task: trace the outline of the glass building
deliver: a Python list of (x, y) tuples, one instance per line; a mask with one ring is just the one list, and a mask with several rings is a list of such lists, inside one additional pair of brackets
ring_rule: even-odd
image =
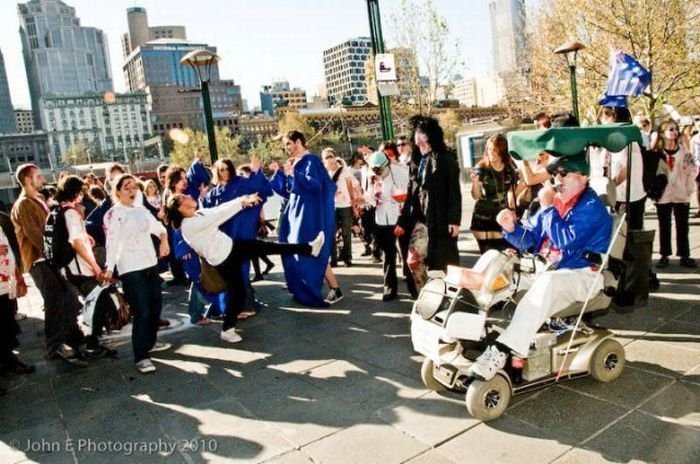
[(4, 61), (4, 58), (0, 50), (0, 134), (8, 134), (16, 132), (15, 119), (9, 88)]
[(37, 128), (43, 128), (46, 124), (41, 118), (42, 112), (40, 106), (41, 99), (46, 96), (81, 95), (89, 92), (100, 93), (112, 90), (113, 86), (108, 55), (107, 37), (100, 29), (81, 26), (74, 8), (67, 5), (62, 0), (33, 0), (17, 5), (20, 24), (20, 34), (33, 112)]

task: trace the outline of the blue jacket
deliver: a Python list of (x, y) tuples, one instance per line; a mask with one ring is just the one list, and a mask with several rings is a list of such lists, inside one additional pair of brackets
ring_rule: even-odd
[(602, 202), (591, 188), (587, 188), (570, 211), (562, 218), (553, 206), (541, 209), (524, 224), (516, 224), (514, 232), (503, 232), (506, 240), (521, 251), (538, 252), (546, 237), (550, 238), (552, 244), (560, 250), (562, 256), (557, 268), (564, 269), (575, 269), (588, 267), (593, 264), (582, 256), (585, 251), (589, 251), (603, 254), (607, 252), (612, 232), (612, 218)]

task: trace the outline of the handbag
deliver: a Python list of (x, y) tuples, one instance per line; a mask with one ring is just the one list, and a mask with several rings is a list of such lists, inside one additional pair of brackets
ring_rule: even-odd
[(208, 263), (204, 258), (200, 257), (201, 272), (199, 278), (199, 283), (208, 293), (215, 294), (226, 290), (227, 284), (225, 280), (219, 271)]

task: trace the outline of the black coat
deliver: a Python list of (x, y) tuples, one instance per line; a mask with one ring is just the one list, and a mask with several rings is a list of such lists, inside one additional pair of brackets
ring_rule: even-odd
[(407, 200), (404, 204), (398, 224), (408, 232), (412, 230), (416, 222), (421, 222), (426, 224), (428, 228), (428, 246), (427, 265), (429, 270), (446, 270), (448, 264), (459, 265), (459, 257), (457, 243), (457, 239), (450, 236), (448, 228), (450, 224), (461, 224), (462, 202), (459, 180), (459, 167), (454, 155), (450, 153), (437, 154), (431, 153), (427, 162), (423, 182), (418, 176), (420, 157), (413, 159), (410, 166), (410, 180)]

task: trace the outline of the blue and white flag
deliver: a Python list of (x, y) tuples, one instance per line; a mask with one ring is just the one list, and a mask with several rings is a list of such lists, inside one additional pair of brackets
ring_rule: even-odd
[(621, 51), (612, 51), (610, 58), (610, 68), (607, 86), (605, 94), (609, 96), (639, 96), (643, 91), (651, 82), (651, 73), (631, 56)]

